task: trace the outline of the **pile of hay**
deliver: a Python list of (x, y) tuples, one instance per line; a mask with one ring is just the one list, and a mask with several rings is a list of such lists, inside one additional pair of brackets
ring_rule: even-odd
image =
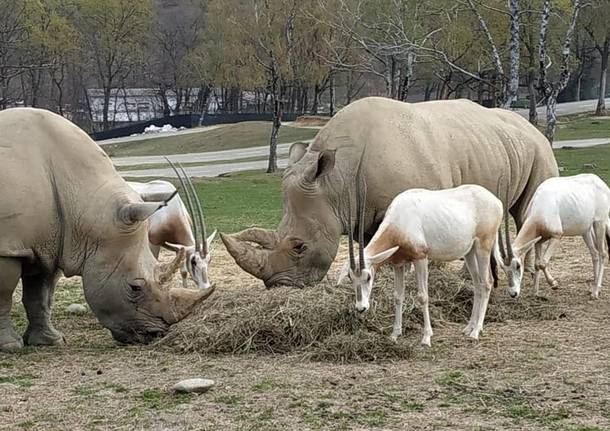
[[(392, 270), (384, 270), (377, 276), (370, 310), (362, 315), (355, 311), (352, 286), (337, 287), (327, 282), (305, 289), (280, 288), (269, 290), (260, 288), (228, 289), (223, 291), (222, 287), (188, 318), (173, 326), (170, 333), (160, 342), (181, 351), (211, 354), (270, 353), (301, 353), (314, 360), (347, 361), (363, 361), (381, 359), (406, 358), (410, 356), (414, 329), (419, 340), (423, 315), (416, 301), (417, 291), (413, 273), (407, 277), (403, 321), (403, 335), (396, 344), (389, 339), (394, 318), (393, 275)], [(439, 326), (446, 322), (466, 324), (470, 316), (472, 304), (472, 292), (470, 282), (443, 267), (431, 267), (429, 277), (430, 310), (433, 325)], [(511, 300), (505, 292), (494, 292), (487, 314), (486, 322), (503, 321), (509, 319), (552, 319), (562, 317), (557, 302), (529, 297)]]

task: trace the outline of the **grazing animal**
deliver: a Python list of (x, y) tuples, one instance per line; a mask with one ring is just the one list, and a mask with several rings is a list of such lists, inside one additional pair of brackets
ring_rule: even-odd
[[(63, 344), (64, 336), (51, 324), (51, 310), (55, 285), (61, 273), (68, 277), (81, 276), (86, 301), (102, 325), (110, 330), (114, 338), (124, 343), (147, 342), (167, 332), (170, 325), (186, 317), (194, 306), (209, 296), (214, 289), (200, 290), (178, 288), (164, 289), (171, 277), (181, 266), (185, 253), (181, 251), (170, 264), (159, 264), (150, 251), (146, 220), (157, 211), (165, 206), (174, 193), (160, 194), (158, 202), (145, 202), (130, 188), (116, 171), (109, 158), (87, 134), (69, 121), (49, 111), (30, 108), (15, 108), (0, 112), (0, 228), (0, 350), (20, 348), (23, 344), (38, 345)], [(13, 293), (21, 278), (23, 289), (23, 302), (29, 323), (23, 338), (12, 328), (10, 317)]]
[[(207, 289), (211, 287), (208, 269), (211, 259), (211, 251), (210, 246), (216, 235), (216, 231), (206, 238), (204, 216), (200, 213), (198, 218), (193, 211), (192, 201), (196, 201), (197, 207), (201, 207), (198, 196), (194, 190), (189, 188), (190, 183), (180, 176), (180, 172), (175, 171), (186, 187), (183, 191), (187, 199), (189, 211), (178, 194), (165, 206), (151, 216), (148, 220), (148, 235), (153, 255), (157, 258), (162, 247), (177, 253), (181, 250), (185, 250), (186, 256), (181, 271), (183, 287), (187, 288), (187, 279), (189, 275), (200, 289)], [(172, 183), (161, 180), (155, 180), (146, 183), (132, 182), (127, 182), (130, 187), (136, 191), (145, 202), (158, 200), (158, 196), (177, 191)], [(193, 225), (193, 220), (197, 220), (197, 225)]]
[[(395, 320), (391, 337), (395, 341), (402, 333), (402, 319), (404, 295), (404, 267), (414, 265), (418, 288), (418, 299), (423, 309), (424, 323), (422, 344), (430, 346), (430, 339), (433, 334), (428, 307), (428, 260), (449, 261), (464, 258), (474, 284), (474, 301), (470, 320), (463, 333), (477, 340), (482, 329), (492, 284), (490, 270), (490, 257), (496, 243), (497, 233), (502, 222), (503, 208), (501, 201), (485, 188), (475, 185), (463, 185), (456, 188), (437, 191), (414, 189), (403, 192), (392, 201), (378, 230), (366, 247), (359, 247), (358, 266), (355, 260), (352, 230), (347, 228), (349, 243), (349, 264), (345, 264), (339, 276), (338, 283), (348, 274), (356, 292), (356, 309), (361, 312), (368, 310), (375, 273), (382, 264), (389, 263), (394, 267)], [(357, 190), (357, 224), (359, 228), (359, 242), (363, 245), (364, 237), (363, 221), (365, 214), (364, 197)], [(348, 205), (348, 219), (351, 225), (351, 201)], [(356, 183), (359, 190), (361, 181), (357, 179)]]
[(543, 272), (547, 281), (555, 289), (559, 284), (551, 275), (547, 266), (563, 236), (582, 236), (591, 254), (594, 272), (594, 285), (591, 291), (592, 298), (598, 298), (602, 285), (606, 244), (610, 245), (610, 188), (595, 174), (581, 174), (576, 176), (552, 178), (546, 180), (539, 186), (528, 207), (523, 226), (512, 243), (508, 231), (508, 221), (505, 220), (506, 249), (504, 249), (502, 237), (499, 254), (495, 258), (506, 273), (509, 283), (508, 290), (511, 297), (517, 297), (520, 293), (523, 274), (523, 257), (531, 248), (535, 246), (535, 268), (534, 281), (536, 294), (538, 294), (540, 276)]
[(264, 281), (267, 287), (282, 285), (303, 285), (321, 280), (327, 272), (336, 255), (341, 235), (346, 233), (347, 220), (340, 209), (346, 206), (344, 192), (347, 181), (352, 181), (361, 154), (366, 147), (367, 156), (363, 169), (369, 192), (365, 203), (364, 240), (369, 240), (378, 228), (392, 199), (405, 190), (419, 188), (434, 190), (451, 188), (464, 184), (477, 184), (494, 192), (500, 177), (510, 178), (510, 190), (504, 203), (520, 227), (526, 208), (538, 185), (547, 178), (558, 176), (558, 168), (547, 139), (525, 119), (516, 113), (501, 109), (489, 109), (467, 100), (435, 101), (411, 104), (378, 97), (370, 97), (355, 101), (338, 112), (318, 134), (308, 148), (299, 143), (291, 148), (288, 167), (283, 174), (284, 215), (277, 230), (249, 229), (233, 235), (220, 235), (227, 249), (241, 268)]

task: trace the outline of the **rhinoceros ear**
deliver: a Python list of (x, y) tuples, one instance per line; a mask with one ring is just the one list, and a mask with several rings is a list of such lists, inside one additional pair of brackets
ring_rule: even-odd
[(139, 222), (145, 221), (157, 211), (166, 206), (171, 199), (178, 193), (175, 190), (173, 193), (169, 194), (165, 200), (158, 202), (145, 202), (129, 203), (122, 206), (119, 211), (119, 217), (121, 221), (127, 224), (133, 224)]
[(296, 163), (303, 157), (307, 150), (308, 145), (302, 142), (299, 142), (292, 144), (289, 150), (288, 167)]
[(328, 174), (333, 168), (335, 163), (335, 156), (336, 150), (325, 150), (320, 152), (316, 163), (306, 169), (304, 175), (305, 179), (312, 182), (321, 177)]

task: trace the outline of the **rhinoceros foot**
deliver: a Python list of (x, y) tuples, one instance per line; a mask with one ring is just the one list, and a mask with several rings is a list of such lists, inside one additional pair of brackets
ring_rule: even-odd
[(24, 345), (21, 337), (11, 328), (8, 332), (4, 333), (0, 333), (0, 351), (12, 351), (21, 349)]
[(63, 345), (67, 343), (64, 336), (62, 333), (51, 327), (43, 328), (34, 328), (28, 327), (24, 335), (24, 343), (27, 345), (45, 345), (49, 346), (56, 345)]

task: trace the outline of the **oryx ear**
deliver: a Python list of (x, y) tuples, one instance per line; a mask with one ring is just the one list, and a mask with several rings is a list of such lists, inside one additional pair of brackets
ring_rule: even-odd
[(304, 175), (306, 180), (312, 182), (323, 176), (327, 175), (334, 168), (335, 160), (335, 156), (336, 150), (325, 150), (319, 152), (317, 161), (306, 169)]
[(540, 236), (539, 236), (535, 238), (522, 245), (522, 246), (515, 250), (516, 255), (522, 255), (528, 252), (542, 237)]
[(292, 144), (289, 150), (288, 163), (288, 167), (298, 162), (305, 154), (307, 150), (308, 144), (302, 142), (299, 142)]
[(399, 248), (399, 246), (396, 246), (389, 249), (379, 253), (373, 256), (368, 258), (369, 262), (372, 264), (378, 264), (383, 262), (392, 256)]
[(343, 281), (348, 275), (350, 267), (349, 266), (349, 262), (345, 262), (340, 271), (337, 280), (336, 284), (337, 286), (341, 285)]

